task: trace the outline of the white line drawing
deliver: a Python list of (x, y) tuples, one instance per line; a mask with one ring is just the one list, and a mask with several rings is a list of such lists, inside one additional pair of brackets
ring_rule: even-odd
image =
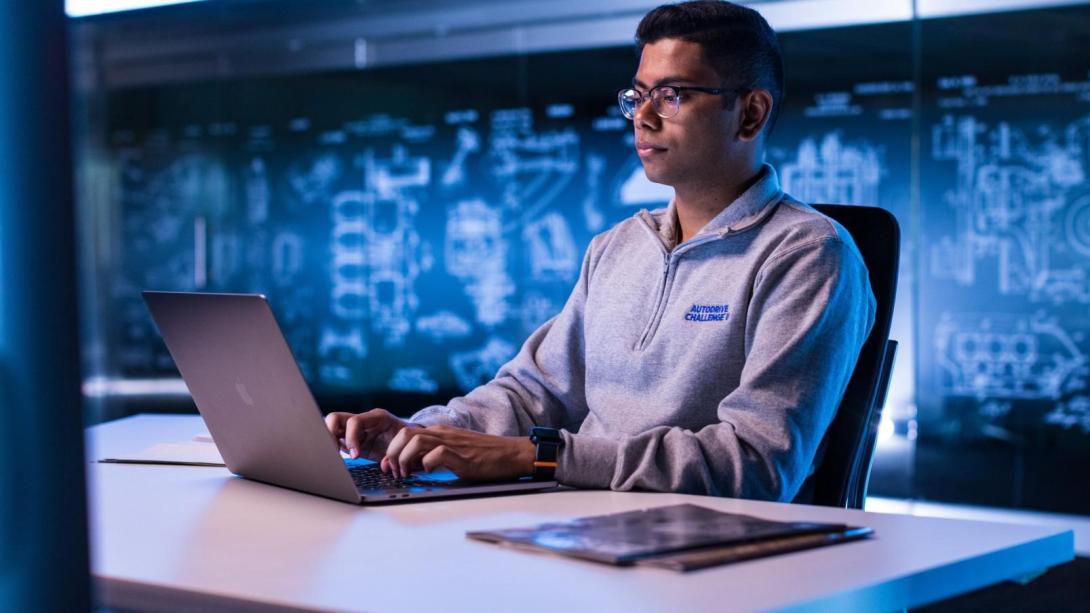
[(466, 162), (469, 154), (478, 152), (481, 146), (479, 135), (475, 129), (465, 126), (460, 126), (457, 130), (456, 134), (457, 148), (451, 161), (443, 173), (441, 182), (444, 187), (452, 187), (463, 184), (466, 178)]
[(830, 132), (823, 135), (819, 144), (815, 137), (804, 138), (799, 145), (795, 159), (781, 164), (779, 170), (784, 191), (805, 202), (869, 205), (878, 205), (878, 189), (883, 170), (880, 153), (877, 148), (865, 142), (845, 144), (839, 132)]
[(286, 231), (280, 231), (273, 239), (271, 249), (271, 276), (274, 284), (282, 286), (291, 284), (302, 271), (304, 242), (301, 236), (294, 232)]
[(477, 321), (486, 326), (495, 326), (506, 320), (510, 309), (507, 299), (516, 292), (514, 283), (507, 273), (508, 242), (503, 238), (502, 215), (499, 209), (489, 206), (479, 199), (461, 201), (448, 210), (444, 251), (445, 268), (447, 272), (465, 282), (465, 290), (475, 304)]
[(1058, 426), (1066, 430), (1079, 429), (1085, 434), (1090, 434), (1090, 397), (1080, 395), (1073, 397), (1066, 402), (1057, 404), (1044, 418), (1044, 423)]
[(494, 337), (489, 339), (482, 348), (471, 351), (453, 354), (450, 358), (450, 365), (461, 390), (467, 392), (487, 382), (493, 378), (501, 366), (511, 359), (516, 353), (516, 347), (504, 339)]
[(579, 254), (572, 234), (564, 217), (555, 212), (551, 212), (526, 226), (523, 231), (523, 239), (528, 244), (532, 279), (536, 281), (564, 280), (569, 281), (575, 278), (579, 269)]
[(416, 328), (418, 332), (430, 338), (437, 343), (450, 339), (465, 338), (471, 334), (472, 328), (470, 324), (450, 311), (440, 311), (432, 315), (418, 317), (416, 321)]
[(331, 247), (332, 254), (331, 269), (331, 312), (334, 317), (346, 321), (359, 321), (364, 319), (367, 291), (364, 246), (366, 238), (365, 231), (365, 218), (368, 195), (361, 191), (345, 191), (334, 196), (330, 209), (332, 218)]
[(270, 194), (266, 167), (263, 159), (256, 157), (251, 161), (245, 177), (245, 196), (247, 216), (249, 224), (264, 224), (269, 218)]
[(930, 273), (936, 278), (952, 280), (964, 286), (978, 285), (978, 264), (983, 258), (994, 259), (998, 265), (997, 289), (1001, 295), (1024, 296), (1035, 302), (1090, 304), (1090, 242), (1088, 238), (1090, 196), (1080, 193), (1090, 171), (1090, 117), (1057, 131), (1048, 125), (1040, 125), (1032, 136), (1004, 121), (990, 127), (973, 117), (947, 115), (933, 129), (933, 157), (937, 160), (951, 160), (957, 163), (957, 186), (944, 194), (945, 203), (955, 211), (955, 234), (941, 237), (931, 249)]
[(1058, 400), (1066, 393), (1085, 388), (1089, 371), (1087, 357), (1076, 344), (1077, 340), (1062, 327), (1057, 318), (1038, 313), (1031, 315), (1000, 314), (978, 315), (944, 313), (935, 329), (934, 338), (938, 367), (948, 375), (942, 390), (948, 395), (975, 397), (979, 399), (1019, 399)]
[(361, 361), (368, 356), (369, 348), (363, 334), (362, 325), (358, 324), (335, 322), (328, 322), (322, 326), (318, 347), (319, 365), (319, 377), (323, 382), (331, 384), (348, 385), (356, 384)]
[(422, 255), (421, 240), (415, 228), (415, 218), (420, 206), (412, 194), (413, 189), (426, 187), (432, 178), (429, 158), (410, 156), (405, 147), (394, 147), (392, 158), (377, 160), (370, 149), (363, 156), (365, 190), (349, 190), (335, 195), (331, 209), (333, 217), (331, 283), (332, 314), (346, 322), (361, 322), (366, 318), (374, 332), (382, 336), (387, 347), (403, 345), (419, 302), (414, 285), (416, 277), (431, 264), (429, 259)]
[(326, 203), (336, 183), (341, 177), (343, 173), (342, 163), (335, 154), (328, 152), (313, 156), (309, 156), (303, 160), (289, 165), (287, 173), (287, 181), (295, 200), (304, 206), (309, 207)]
[(585, 160), (587, 181), (586, 192), (583, 202), (583, 212), (587, 230), (596, 233), (602, 230), (605, 225), (605, 218), (598, 206), (598, 201), (601, 197), (600, 188), (602, 174), (605, 168), (606, 160), (602, 156), (594, 154), (588, 154)]
[(1065, 234), (1068, 244), (1078, 253), (1090, 258), (1090, 195), (1083, 195), (1071, 204), (1065, 218)]
[(393, 149), (391, 158), (384, 160), (376, 160), (369, 149), (365, 154), (366, 182), (379, 196), (392, 198), (398, 195), (405, 195), (403, 191), (413, 188), (426, 187), (431, 181), (431, 167), (430, 158), (423, 156), (411, 156), (407, 148), (397, 144)]
[(534, 218), (558, 196), (579, 170), (579, 155), (580, 137), (574, 128), (541, 132), (533, 132), (533, 116), (530, 109), (506, 109), (493, 113), (488, 151), (492, 176), (503, 189), (502, 201), (505, 208), (518, 213), (509, 218), (503, 230), (510, 231)]
[(563, 305), (539, 291), (532, 290), (525, 292), (520, 310), (522, 329), (525, 334), (530, 334), (549, 319), (558, 314)]
[(433, 394), (437, 392), (439, 388), (439, 384), (429, 375), (427, 371), (421, 368), (396, 368), (386, 386), (395, 391), (426, 393)]

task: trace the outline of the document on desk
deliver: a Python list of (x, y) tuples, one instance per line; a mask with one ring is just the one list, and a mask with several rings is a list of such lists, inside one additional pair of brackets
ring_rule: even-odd
[(684, 504), (613, 514), (580, 518), (569, 521), (505, 530), (467, 532), (468, 538), (542, 552), (554, 553), (608, 564), (649, 566), (684, 571), (860, 539), (872, 534), (871, 528), (807, 522), (778, 522), (746, 515), (721, 512), (698, 505)]
[(106, 463), (183, 465), (224, 467), (225, 464), (216, 446), (210, 439), (204, 440), (197, 439), (188, 441), (160, 443), (136, 453), (103, 458), (97, 461)]

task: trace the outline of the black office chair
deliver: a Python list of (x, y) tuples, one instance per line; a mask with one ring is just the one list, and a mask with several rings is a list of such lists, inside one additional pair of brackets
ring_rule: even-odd
[(877, 305), (874, 327), (865, 342), (837, 412), (825, 436), (823, 457), (815, 473), (810, 476), (797, 499), (807, 496), (810, 504), (861, 509), (866, 495), (882, 409), (889, 386), (897, 345), (889, 336), (897, 284), (900, 244), (900, 229), (896, 218), (886, 210), (877, 207), (838, 205), (815, 205), (816, 209), (842, 224), (854, 239), (866, 264)]

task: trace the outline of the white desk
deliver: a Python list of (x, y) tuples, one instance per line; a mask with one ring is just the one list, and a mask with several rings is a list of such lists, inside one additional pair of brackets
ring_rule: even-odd
[[(746, 610), (780, 608), (835, 610), (891, 610), (915, 606), (1039, 571), (1073, 558), (1073, 533), (1057, 528), (903, 516), (817, 507), (668, 494), (574, 491), (374, 507), (361, 507), (239, 479), (218, 468), (95, 464), (89, 466), (93, 569), (102, 605), (143, 610), (238, 610), (283, 608), (385, 611), (575, 611)], [(465, 539), (465, 531), (504, 527), (685, 502), (780, 520), (808, 520), (849, 523), (874, 527), (874, 539), (683, 574), (660, 570), (615, 568), (557, 557), (520, 552)], [(137, 451), (155, 443), (186, 440), (205, 429), (197, 416), (137, 416), (88, 429), (90, 457)]]

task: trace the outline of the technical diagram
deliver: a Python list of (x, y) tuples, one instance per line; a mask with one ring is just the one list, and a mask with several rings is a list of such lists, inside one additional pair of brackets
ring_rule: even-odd
[(434, 394), (439, 390), (439, 384), (433, 379), (428, 374), (424, 369), (416, 368), (399, 368), (395, 370), (393, 375), (387, 384), (390, 389), (398, 391)]
[(565, 299), (546, 294), (540, 291), (528, 291), (525, 296), (520, 311), (523, 333), (528, 335), (559, 312)]
[(264, 224), (268, 219), (271, 196), (269, 186), (266, 166), (263, 158), (257, 157), (252, 160), (245, 179), (245, 197), (247, 213), (247, 218), (250, 224)]
[(1079, 197), (1072, 202), (1065, 217), (1065, 236), (1070, 247), (1076, 252), (1090, 260), (1090, 193)]
[(305, 208), (327, 202), (344, 171), (343, 165), (337, 155), (331, 152), (309, 156), (290, 165), (287, 174), (287, 181), (293, 201)]
[[(1006, 121), (987, 124), (970, 115), (948, 115), (933, 128), (932, 153), (935, 160), (949, 160), (957, 163), (956, 186), (946, 191), (943, 198), (956, 219), (955, 233), (942, 236), (931, 249), (930, 272), (935, 278), (952, 280), (966, 287), (992, 283), (999, 295), (1022, 296), (1032, 301), (1055, 304), (1090, 303), (1090, 243), (1087, 230), (1090, 226), (1090, 195), (1084, 192), (1090, 164), (1089, 117), (1057, 130), (1043, 123), (1031, 135)], [(997, 262), (996, 279), (979, 279), (981, 266), (988, 261)]]
[(481, 146), (479, 134), (472, 128), (463, 126), (457, 129), (457, 149), (451, 161), (442, 175), (442, 184), (446, 187), (453, 187), (465, 183), (467, 175), (465, 166), (469, 155), (478, 152)]
[(600, 209), (599, 202), (601, 198), (601, 178), (607, 161), (601, 156), (594, 154), (588, 154), (585, 161), (586, 181), (586, 192), (583, 198), (583, 212), (587, 230), (596, 233), (602, 230), (605, 224), (605, 218)]
[[(510, 109), (495, 112), (492, 117), (492, 133), (489, 140), (489, 154), (491, 161), (491, 172), (496, 183), (502, 186), (502, 204), (513, 213), (508, 224), (517, 222), (525, 223), (537, 217), (542, 210), (549, 206), (572, 180), (580, 167), (580, 136), (573, 128), (538, 132), (533, 131), (533, 115), (531, 109)], [(504, 229), (512, 229), (512, 224)]]
[(795, 159), (785, 163), (778, 169), (784, 191), (805, 202), (866, 205), (877, 205), (879, 184), (883, 173), (881, 155), (877, 148), (866, 143), (845, 144), (838, 132), (830, 132), (821, 137), (820, 142), (812, 137), (805, 138), (799, 145)]
[(404, 147), (396, 147), (390, 159), (377, 159), (370, 150), (364, 153), (364, 190), (346, 190), (334, 196), (330, 209), (332, 214), (330, 284), (331, 317), (324, 324), (319, 356), (325, 362), (322, 374), (340, 382), (359, 369), (368, 349), (364, 336), (365, 326), (381, 337), (385, 347), (399, 347), (412, 328), (412, 318), (418, 306), (415, 282), (418, 275), (431, 266), (431, 259), (421, 245), (414, 221), (420, 207), (413, 194), (414, 189), (426, 187), (431, 180), (430, 165), (428, 158), (411, 156)]
[(476, 309), (476, 320), (487, 326), (496, 326), (507, 318), (510, 307), (507, 299), (515, 293), (514, 281), (507, 275), (507, 255), (509, 247), (502, 230), (502, 214), (499, 208), (489, 206), (481, 200), (465, 200), (458, 203), (448, 211), (447, 218), (444, 257), (447, 272), (465, 283), (465, 291), (471, 296)]
[(554, 212), (548, 214), (526, 226), (523, 232), (523, 238), (528, 246), (531, 266), (531, 275), (534, 280), (545, 281), (558, 279), (572, 281), (578, 273), (580, 262), (580, 257), (571, 232), (563, 216)]
[(303, 269), (303, 260), (304, 240), (299, 234), (289, 231), (278, 232), (272, 242), (271, 253), (271, 281), (278, 286), (287, 286), (301, 274)]
[(1075, 396), (1066, 402), (1060, 403), (1044, 417), (1045, 423), (1071, 430), (1079, 430), (1084, 434), (1090, 434), (1090, 397), (1084, 396)]
[(468, 336), (473, 332), (470, 324), (450, 311), (441, 311), (432, 315), (422, 316), (416, 320), (416, 330), (425, 335), (435, 342), (440, 342), (450, 339), (460, 339)]
[(515, 356), (517, 350), (514, 345), (504, 340), (497, 338), (490, 338), (481, 349), (465, 352), (456, 353), (450, 356), (450, 365), (459, 386), (463, 392), (467, 392), (492, 379), (502, 365)]
[(946, 383), (943, 388), (946, 394), (979, 398), (1058, 400), (1066, 394), (1086, 388), (1089, 371), (1087, 356), (1079, 347), (1075, 339), (1056, 318), (1037, 313), (1031, 316), (1005, 314), (944, 316), (936, 328), (934, 340), (938, 367), (944, 371)]

